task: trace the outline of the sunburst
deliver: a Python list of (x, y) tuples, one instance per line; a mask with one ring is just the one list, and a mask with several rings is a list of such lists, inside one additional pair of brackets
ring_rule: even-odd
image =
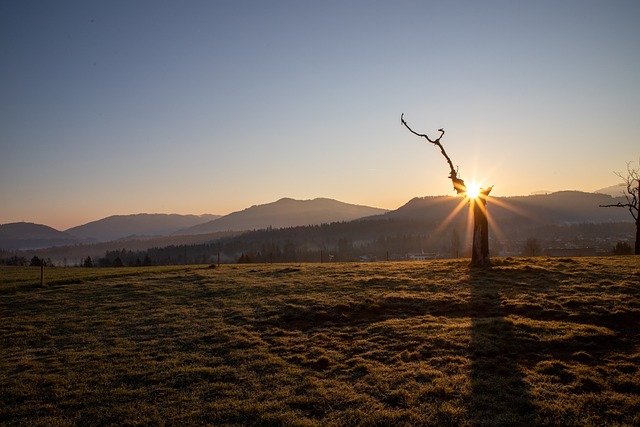
[(479, 197), (481, 189), (481, 185), (474, 182), (466, 186), (466, 196), (471, 199), (475, 199)]

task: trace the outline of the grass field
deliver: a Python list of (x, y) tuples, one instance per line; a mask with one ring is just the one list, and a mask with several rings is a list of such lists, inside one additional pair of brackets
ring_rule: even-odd
[(404, 263), (239, 265), (108, 269), (53, 268), (45, 271), (47, 286), (40, 289), (40, 268), (0, 268), (0, 425), (285, 425), (289, 426), (414, 425), (552, 425), (573, 426), (640, 425), (640, 258), (631, 257), (496, 259), (491, 270), (469, 270), (465, 260)]

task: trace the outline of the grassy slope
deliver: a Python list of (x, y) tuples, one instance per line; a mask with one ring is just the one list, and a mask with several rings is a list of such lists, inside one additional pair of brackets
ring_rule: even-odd
[(47, 269), (48, 288), (39, 288), (39, 269), (0, 267), (0, 424), (40, 425), (171, 424), (316, 425), (640, 425), (640, 263), (637, 257), (562, 259), (502, 259), (487, 271), (467, 270), (465, 260), (412, 263), (268, 265), (127, 269)]

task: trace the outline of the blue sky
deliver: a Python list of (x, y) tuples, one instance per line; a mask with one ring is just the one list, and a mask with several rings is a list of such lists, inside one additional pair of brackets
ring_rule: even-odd
[(304, 199), (328, 197), (347, 202), (394, 209), (416, 196), (452, 194), (447, 165), (437, 149), (400, 127), (401, 112), (414, 129), (436, 136), (438, 127), (447, 130), (442, 141), (464, 180), (495, 184), (493, 195), (517, 195), (568, 189), (592, 191), (619, 181), (613, 171), (625, 171), (627, 161), (639, 162), (640, 148), (640, 2), (634, 1), (204, 1), (0, 1), (0, 222), (31, 221), (63, 229), (110, 215), (136, 213), (226, 213), (285, 197)]

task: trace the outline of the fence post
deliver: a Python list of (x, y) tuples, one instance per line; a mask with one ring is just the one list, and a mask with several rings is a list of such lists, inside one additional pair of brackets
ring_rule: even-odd
[(43, 287), (45, 286), (44, 281), (44, 268), (45, 262), (43, 258), (41, 261), (41, 274), (40, 281), (41, 287)]

